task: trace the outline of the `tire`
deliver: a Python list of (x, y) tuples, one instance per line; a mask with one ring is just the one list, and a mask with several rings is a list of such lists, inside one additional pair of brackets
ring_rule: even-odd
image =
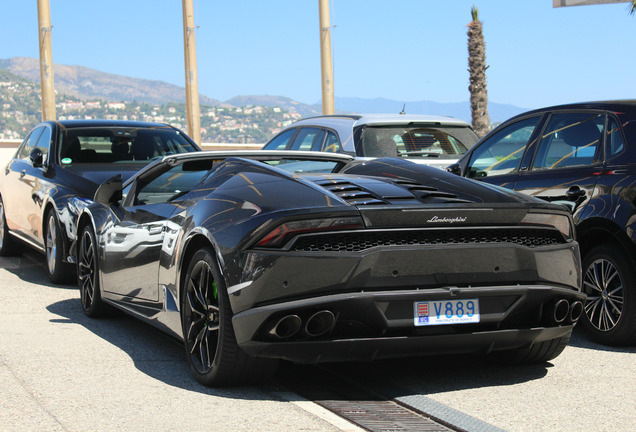
[(83, 312), (87, 316), (93, 318), (108, 316), (110, 308), (101, 299), (98, 258), (96, 238), (93, 229), (91, 225), (86, 225), (82, 230), (79, 239), (78, 257), (77, 272), (80, 291), (80, 298)]
[(493, 354), (498, 362), (508, 364), (515, 364), (513, 365), (543, 363), (552, 360), (562, 353), (569, 342), (571, 335), (571, 331), (564, 336), (557, 338), (532, 344), (529, 348), (524, 348), (512, 350), (497, 352)]
[(47, 212), (44, 238), (47, 267), (49, 280), (55, 284), (70, 283), (75, 279), (75, 273), (73, 266), (63, 261), (63, 236), (53, 209)]
[(205, 386), (223, 386), (255, 383), (269, 378), (275, 371), (278, 361), (274, 359), (253, 358), (244, 353), (237, 344), (232, 324), (232, 315), (227, 292), (213, 253), (210, 249), (204, 248), (195, 253), (188, 265), (182, 290), (181, 307), (181, 316), (185, 349), (188, 362), (195, 379)]
[(3, 202), (0, 197), (0, 256), (12, 256), (19, 255), (22, 250), (22, 245), (15, 239), (10, 235), (6, 221)]
[(609, 243), (593, 247), (585, 256), (583, 260), (583, 292), (588, 296), (585, 304), (584, 313), (580, 321), (581, 326), (592, 340), (599, 343), (612, 346), (629, 345), (636, 343), (636, 273), (633, 265), (624, 251), (616, 245)]

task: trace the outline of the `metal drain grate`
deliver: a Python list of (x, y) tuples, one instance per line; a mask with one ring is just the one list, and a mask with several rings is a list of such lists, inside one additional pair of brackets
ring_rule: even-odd
[(357, 401), (322, 400), (314, 400), (314, 402), (342, 417), (363, 428), (373, 432), (413, 431), (432, 432), (447, 432), (454, 431), (430, 419), (408, 409), (392, 401), (371, 401), (367, 400)]
[(304, 366), (305, 370), (311, 368), (311, 373), (305, 374), (299, 380), (299, 374), (293, 372), (294, 366), (290, 366), (287, 373), (277, 373), (278, 382), (303, 397), (346, 419), (362, 428), (372, 432), (402, 432), (406, 431), (439, 432), (450, 432), (463, 430), (448, 427), (434, 420), (419, 412), (408, 408), (392, 399), (374, 393), (319, 366)]

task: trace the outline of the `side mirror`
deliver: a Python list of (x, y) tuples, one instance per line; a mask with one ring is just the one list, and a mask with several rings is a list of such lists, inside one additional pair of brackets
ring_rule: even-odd
[(446, 171), (456, 175), (461, 176), (461, 167), (459, 163), (455, 163), (446, 168)]
[(121, 174), (117, 174), (104, 182), (98, 188), (95, 193), (93, 200), (102, 204), (107, 205), (115, 203), (122, 199), (122, 181)]
[(43, 166), (43, 153), (40, 148), (35, 148), (29, 153), (29, 158), (33, 167), (38, 168)]

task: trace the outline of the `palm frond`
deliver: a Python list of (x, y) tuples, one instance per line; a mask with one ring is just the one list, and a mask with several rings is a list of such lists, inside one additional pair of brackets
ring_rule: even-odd
[[(474, 21), (478, 21), (478, 9), (474, 4), (471, 9), (471, 14), (473, 22)], [(634, 0), (633, 3), (636, 3), (636, 0)], [(634, 6), (631, 7), (634, 8)]]

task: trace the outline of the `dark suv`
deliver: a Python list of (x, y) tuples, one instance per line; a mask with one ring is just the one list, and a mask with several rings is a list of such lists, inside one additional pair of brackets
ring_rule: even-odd
[(448, 171), (566, 205), (572, 210), (583, 261), (583, 290), (587, 295), (584, 318), (580, 322), (594, 340), (609, 345), (632, 345), (636, 340), (636, 100), (569, 104), (539, 109), (513, 117), (488, 134), (456, 163), (448, 167)]

